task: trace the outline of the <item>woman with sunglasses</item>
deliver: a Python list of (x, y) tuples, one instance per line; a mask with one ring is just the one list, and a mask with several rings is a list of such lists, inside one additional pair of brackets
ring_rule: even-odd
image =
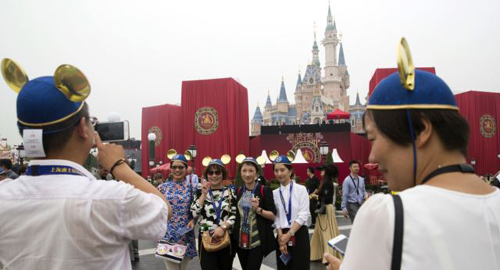
[(199, 235), (199, 242), (200, 262), (202, 270), (231, 270), (233, 258), (230, 245), (218, 251), (208, 252), (202, 244), (202, 236), (204, 232), (209, 231), (212, 237), (216, 239), (222, 239), (227, 231), (230, 233), (230, 229), (234, 226), (236, 215), (236, 200), (234, 194), (230, 189), (223, 186), (222, 181), (227, 178), (227, 171), (222, 161), (218, 159), (210, 161), (202, 176), (209, 181), (203, 180), (201, 190), (197, 190), (191, 209), (194, 217), (197, 218), (200, 226)]
[(236, 197), (238, 202), (237, 207), (235, 227), (233, 237), (236, 246), (236, 250), (243, 270), (255, 270), (260, 268), (263, 258), (276, 249), (272, 225), (275, 219), (276, 209), (271, 189), (257, 182), (259, 167), (257, 160), (251, 157), (247, 157), (241, 162), (240, 173), (244, 183), (243, 187), (238, 188)]
[(309, 198), (307, 190), (304, 186), (294, 183), (291, 178), (292, 172), (292, 166), (288, 156), (277, 156), (273, 163), (273, 168), (276, 179), (280, 182), (280, 186), (273, 191), (274, 200), (277, 211), (275, 222), (275, 226), (277, 230), (277, 239), (279, 247), (276, 253), (278, 270), (310, 270), (310, 246), (308, 230), (311, 221), (311, 217), (309, 209)]
[(166, 270), (186, 270), (189, 260), (198, 255), (196, 251), (194, 231), (190, 231), (184, 234), (178, 233), (186, 230), (186, 228), (194, 228), (194, 221), (190, 209), (193, 200), (194, 192), (192, 186), (186, 179), (186, 170), (188, 165), (188, 161), (184, 155), (178, 154), (172, 157), (170, 165), (171, 171), (171, 178), (164, 183), (158, 186), (158, 190), (165, 196), (167, 201), (171, 204), (173, 216), (167, 223), (168, 227), (164, 239), (173, 244), (179, 244), (187, 246), (184, 260), (180, 263), (176, 263), (165, 260)]

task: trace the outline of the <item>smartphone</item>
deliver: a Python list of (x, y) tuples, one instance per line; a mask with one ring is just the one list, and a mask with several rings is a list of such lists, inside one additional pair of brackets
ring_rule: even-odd
[(95, 127), (95, 129), (98, 133), (100, 137), (102, 142), (120, 141), (129, 139), (129, 121), (123, 121), (121, 122), (108, 122), (98, 123)]
[(328, 241), (328, 245), (337, 251), (342, 255), (344, 256), (347, 245), (348, 239), (346, 236), (341, 234), (341, 235), (338, 236)]
[(285, 266), (288, 264), (291, 259), (291, 254), (289, 253), (286, 254), (288, 255), (282, 254), (278, 257), (281, 259)]

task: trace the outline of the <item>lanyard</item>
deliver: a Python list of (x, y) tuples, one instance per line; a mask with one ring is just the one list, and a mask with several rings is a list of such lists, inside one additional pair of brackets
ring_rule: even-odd
[[(243, 223), (244, 225), (248, 225), (248, 221), (249, 213), (250, 208), (248, 207), (243, 207), (244, 215), (243, 219)], [(257, 182), (252, 190), (252, 194), (255, 195), (255, 193), (257, 186)], [(246, 191), (246, 187), (243, 187), (243, 192), (242, 194), (244, 195)]]
[(219, 201), (219, 205), (217, 209), (215, 201), (212, 191), (211, 187), (209, 190), (210, 197), (211, 195), (212, 203), (213, 207), (216, 212), (216, 224), (218, 225), (221, 217), (221, 213), (222, 203), (224, 198), (223, 194), (224, 195), (225, 188), (223, 188), (221, 193)]
[(424, 179), (421, 184), (424, 184), (432, 178), (438, 175), (448, 173), (454, 172), (471, 173), (475, 173), (474, 168), (471, 166), (467, 164), (458, 164), (456, 165), (451, 165), (443, 167), (437, 169), (427, 176)]
[(358, 190), (359, 182), (359, 177), (357, 178), (358, 182), (358, 185), (356, 185), (356, 183), (354, 181), (353, 177), (350, 175), (349, 175), (353, 183), (353, 184), (355, 187), (357, 194), (358, 196), (359, 194), (359, 188)]
[(284, 198), (281, 190), (281, 186), (279, 189), (281, 201), (285, 212), (287, 216), (287, 220), (290, 227), (291, 225), (291, 221), (292, 203), (292, 197), (293, 181), (291, 181), (290, 186), (289, 203), (288, 211), (287, 211)]
[(32, 165), (27, 168), (26, 175), (36, 176), (45, 175), (72, 175), (85, 176), (85, 174), (84, 174), (78, 170), (70, 166), (58, 165)]

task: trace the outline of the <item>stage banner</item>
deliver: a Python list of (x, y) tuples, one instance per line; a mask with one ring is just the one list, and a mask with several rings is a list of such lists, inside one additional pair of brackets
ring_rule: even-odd
[(469, 124), (470, 130), (468, 153), (468, 163), (473, 159), (476, 161), (475, 170), (478, 175), (495, 174), (500, 168), (500, 160), (497, 156), (500, 152), (500, 137), (499, 133), (500, 115), (500, 93), (472, 91), (467, 92), (455, 95), (456, 100), (461, 114), (466, 118)]
[(155, 144), (155, 162), (161, 161), (165, 163), (169, 162), (167, 155), (168, 149), (176, 149), (176, 151), (183, 153), (185, 149), (182, 146), (182, 123), (181, 106), (166, 104), (152, 107), (146, 107), (142, 109), (142, 128), (141, 132), (142, 154), (142, 173), (143, 177), (147, 177), (149, 174), (149, 157), (148, 134), (151, 133), (155, 133), (156, 137)]
[(182, 145), (185, 149), (193, 144), (197, 146), (196, 169), (197, 174), (201, 175), (204, 169), (201, 162), (204, 157), (208, 156), (220, 159), (222, 155), (229, 154), (232, 158), (231, 162), (227, 167), (230, 173), (229, 178), (234, 178), (236, 174), (236, 165), (235, 158), (238, 154), (243, 153), (249, 156), (249, 122), (248, 99), (247, 89), (232, 78), (190, 81), (184, 81), (182, 84)]
[[(300, 149), (304, 158), (308, 162), (303, 164), (294, 164), (294, 170), (296, 175), (304, 182), (307, 177), (307, 168), (310, 166), (315, 167), (319, 166), (325, 162), (322, 158), (319, 152), (319, 145), (323, 140), (329, 143), (330, 153), (335, 147), (339, 155), (343, 162), (335, 163), (339, 170), (339, 184), (342, 184), (343, 180), (349, 173), (348, 164), (352, 157), (350, 136), (350, 132), (336, 132), (332, 133), (301, 133), (279, 134), (265, 134), (260, 136), (260, 145), (261, 149), (257, 152), (264, 150), (269, 154), (275, 149), (281, 154), (285, 154), (290, 150), (296, 151)], [(264, 170), (266, 179), (275, 179), (272, 169), (266, 169), (273, 166), (270, 165)]]

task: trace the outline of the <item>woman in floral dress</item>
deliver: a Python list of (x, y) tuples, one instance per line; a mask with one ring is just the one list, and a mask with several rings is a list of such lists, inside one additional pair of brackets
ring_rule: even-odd
[(181, 263), (176, 263), (165, 260), (166, 270), (183, 270), (187, 269), (188, 262), (197, 255), (195, 243), (195, 238), (193, 230), (183, 235), (179, 233), (187, 228), (194, 228), (194, 220), (190, 210), (190, 207), (193, 201), (194, 190), (190, 184), (186, 179), (187, 159), (182, 155), (178, 154), (173, 157), (171, 161), (171, 178), (164, 183), (158, 186), (159, 191), (165, 195), (167, 201), (171, 204), (173, 216), (168, 222), (168, 229), (163, 239), (173, 244), (179, 244), (187, 246), (187, 248), (184, 259)]

